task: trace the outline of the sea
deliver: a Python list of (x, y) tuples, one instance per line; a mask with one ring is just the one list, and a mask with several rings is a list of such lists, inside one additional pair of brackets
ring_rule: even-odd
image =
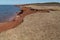
[(0, 22), (5, 22), (13, 20), (14, 18), (17, 14), (16, 12), (20, 11), (20, 8), (14, 5), (0, 5)]

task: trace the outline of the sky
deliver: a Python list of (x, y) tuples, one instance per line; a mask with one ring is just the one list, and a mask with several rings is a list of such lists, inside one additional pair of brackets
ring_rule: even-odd
[(21, 4), (25, 4), (34, 3), (38, 3), (49, 2), (60, 2), (60, 0), (0, 0), (0, 5), (10, 5)]

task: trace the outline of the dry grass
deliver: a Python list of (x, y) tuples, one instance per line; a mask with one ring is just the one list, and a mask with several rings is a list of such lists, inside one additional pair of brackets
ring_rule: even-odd
[[(37, 12), (34, 14), (29, 15), (24, 18), (24, 22), (16, 27), (16, 28), (11, 29), (4, 32), (1, 32), (0, 35), (0, 40), (60, 40), (60, 12), (58, 11), (52, 11), (49, 13), (43, 13)], [(39, 9), (40, 7), (38, 8), (37, 5), (36, 8), (37, 8)], [(33, 7), (34, 9), (34, 6), (32, 6)]]

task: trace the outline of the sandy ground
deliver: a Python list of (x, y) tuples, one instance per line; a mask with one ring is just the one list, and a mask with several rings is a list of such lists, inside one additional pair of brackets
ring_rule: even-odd
[[(15, 28), (5, 31), (0, 33), (0, 40), (60, 40), (60, 11), (50, 11), (50, 13), (43, 13), (37, 12), (34, 14), (27, 15), (24, 19), (23, 23), (22, 23)], [(38, 8), (37, 6), (36, 8)], [(32, 7), (33, 7), (33, 6), (32, 5)]]

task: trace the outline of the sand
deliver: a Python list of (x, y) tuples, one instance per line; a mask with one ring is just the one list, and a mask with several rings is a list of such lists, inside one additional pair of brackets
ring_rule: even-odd
[[(12, 29), (10, 29), (0, 33), (0, 40), (60, 40), (60, 11), (52, 11), (48, 12), (44, 12), (46, 13), (42, 12), (36, 12), (32, 14), (24, 16), (24, 19), (22, 20), (24, 20), (21, 24), (16, 27)], [(38, 8), (37, 6), (36, 8)], [(33, 7), (33, 6), (32, 5), (32, 7)], [(24, 15), (25, 15), (25, 14), (24, 13)]]

